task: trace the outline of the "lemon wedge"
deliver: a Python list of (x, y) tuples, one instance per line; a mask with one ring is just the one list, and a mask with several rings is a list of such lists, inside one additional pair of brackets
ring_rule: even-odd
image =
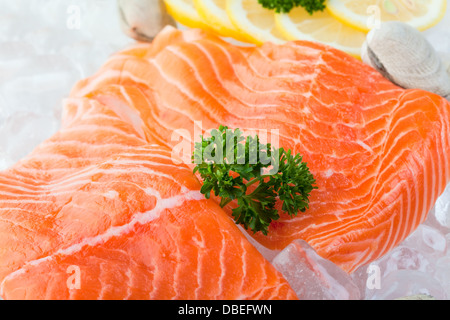
[(178, 22), (183, 25), (187, 27), (194, 28), (200, 28), (210, 30), (208, 26), (200, 16), (195, 8), (193, 0), (164, 0), (168, 13)]
[(327, 0), (327, 10), (336, 18), (348, 26), (356, 28), (362, 31), (367, 32), (384, 21), (402, 21), (421, 31), (430, 28), (439, 22), (445, 15), (447, 0)]
[(211, 29), (215, 31), (220, 35), (226, 37), (231, 37), (237, 40), (246, 41), (247, 39), (238, 30), (231, 21), (228, 16), (226, 10), (226, 0), (193, 0), (196, 9), (202, 19), (208, 24)]
[(274, 11), (262, 7), (257, 0), (226, 0), (226, 11), (231, 21), (239, 31), (239, 33), (251, 42), (257, 44), (262, 44), (265, 42), (271, 42), (279, 44), (283, 43), (286, 41), (281, 34), (276, 26)]
[(365, 33), (345, 25), (331, 15), (326, 11), (318, 11), (311, 15), (302, 7), (296, 7), (288, 13), (280, 14), (275, 14), (276, 25), (284, 37), (289, 40), (304, 40), (320, 42), (334, 47), (340, 50), (348, 53), (360, 59), (361, 48), (365, 40), (366, 35)]

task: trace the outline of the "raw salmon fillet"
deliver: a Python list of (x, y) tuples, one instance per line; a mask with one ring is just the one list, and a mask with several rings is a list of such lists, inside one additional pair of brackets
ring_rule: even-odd
[[(30, 155), (7, 170), (0, 173), (0, 296), (5, 299), (296, 299), (296, 295), (282, 275), (253, 247), (231, 219), (213, 200), (206, 200), (199, 191), (201, 185), (188, 166), (174, 164), (169, 148), (149, 143), (137, 117), (127, 111), (128, 106), (120, 104), (120, 99), (111, 100), (111, 108), (93, 99), (79, 98), (66, 101), (62, 129), (34, 150)], [(121, 86), (118, 90), (132, 95), (137, 89)]]
[[(449, 103), (439, 96), (420, 90), (405, 90), (391, 83), (370, 67), (342, 52), (320, 44), (303, 41), (291, 42), (282, 45), (266, 44), (260, 47), (238, 47), (199, 30), (179, 31), (168, 27), (150, 44), (137, 44), (115, 55), (93, 76), (78, 83), (71, 94), (75, 97), (89, 97), (106, 104), (118, 97), (133, 110), (135, 116), (144, 122), (141, 127), (152, 141), (173, 148), (179, 146), (180, 140), (173, 139), (172, 132), (180, 129), (187, 130), (188, 145), (192, 143), (199, 120), (203, 130), (225, 125), (231, 128), (280, 130), (280, 146), (302, 154), (317, 181), (318, 189), (311, 194), (310, 209), (294, 218), (283, 216), (270, 226), (268, 236), (257, 233), (254, 238), (269, 249), (281, 249), (296, 239), (304, 239), (322, 256), (334, 262), (349, 272), (380, 257), (406, 238), (425, 218), (449, 180)], [(124, 86), (132, 87), (137, 91), (118, 90)]]

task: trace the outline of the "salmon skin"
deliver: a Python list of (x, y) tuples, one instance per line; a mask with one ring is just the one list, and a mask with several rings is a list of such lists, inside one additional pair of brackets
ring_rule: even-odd
[[(152, 44), (137, 44), (115, 55), (93, 76), (78, 83), (71, 92), (74, 97), (90, 97), (107, 104), (110, 99), (119, 97), (124, 104), (128, 104), (142, 122), (141, 127), (151, 141), (173, 148), (180, 142), (171, 140), (173, 131), (181, 128), (188, 131), (192, 138), (200, 120), (203, 128), (217, 128), (220, 124), (245, 131), (251, 129), (280, 130), (279, 145), (302, 155), (317, 180), (318, 189), (311, 192), (310, 209), (294, 218), (284, 216), (272, 223), (267, 237), (259, 233), (252, 235), (258, 242), (271, 249), (281, 249), (296, 239), (304, 239), (323, 257), (332, 261), (349, 272), (380, 257), (406, 238), (425, 218), (449, 180), (449, 103), (439, 96), (420, 90), (405, 90), (393, 84), (370, 67), (342, 52), (324, 45), (303, 41), (289, 42), (283, 45), (266, 44), (260, 47), (239, 47), (221, 40), (212, 35), (198, 30), (180, 31), (166, 27)], [(113, 91), (114, 86), (132, 86), (138, 93)], [(225, 209), (230, 213), (233, 203)]]
[[(116, 112), (94, 99), (72, 98), (65, 103), (64, 121), (61, 130), (40, 145), (27, 157), (0, 174), (0, 296), (5, 299), (255, 299), (297, 299), (296, 295), (282, 275), (251, 245), (229, 216), (212, 200), (208, 200), (199, 192), (201, 185), (188, 166), (173, 164), (170, 148), (149, 143), (142, 128), (135, 126), (135, 121), (118, 98), (115, 102)], [(119, 87), (131, 94), (134, 88)], [(124, 107), (121, 114), (116, 107)]]

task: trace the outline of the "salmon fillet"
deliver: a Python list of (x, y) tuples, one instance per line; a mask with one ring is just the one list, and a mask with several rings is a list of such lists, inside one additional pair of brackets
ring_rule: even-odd
[[(5, 299), (296, 299), (296, 295), (282, 275), (255, 249), (224, 211), (212, 200), (206, 200), (199, 191), (201, 185), (188, 166), (174, 164), (170, 151), (167, 147), (149, 143), (138, 121), (117, 98), (111, 108), (91, 98), (72, 98), (66, 102), (62, 129), (39, 146), (23, 160), (0, 174), (0, 296)], [(135, 90), (121, 86), (120, 90), (131, 92)]]
[[(136, 125), (145, 132), (149, 140), (173, 148), (180, 144), (171, 134), (178, 129), (187, 130), (186, 139), (191, 146), (199, 121), (203, 129), (216, 128), (221, 124), (231, 128), (277, 130), (280, 134), (279, 145), (302, 155), (317, 180), (318, 189), (311, 194), (310, 209), (292, 219), (284, 215), (270, 226), (268, 236), (258, 233), (251, 235), (261, 244), (271, 249), (281, 249), (296, 239), (304, 239), (323, 257), (332, 261), (349, 272), (380, 257), (408, 236), (425, 218), (449, 180), (449, 103), (439, 96), (420, 90), (405, 90), (391, 83), (372, 68), (342, 52), (324, 45), (303, 41), (289, 42), (283, 45), (266, 44), (260, 47), (240, 47), (228, 43), (200, 30), (178, 31), (167, 27), (151, 44), (140, 43), (114, 55), (95, 75), (78, 83), (72, 91), (72, 97), (88, 97), (106, 104), (112, 99), (118, 99), (127, 104), (141, 123)], [(234, 203), (225, 208), (230, 213)], [(134, 88), (130, 92), (124, 86)]]

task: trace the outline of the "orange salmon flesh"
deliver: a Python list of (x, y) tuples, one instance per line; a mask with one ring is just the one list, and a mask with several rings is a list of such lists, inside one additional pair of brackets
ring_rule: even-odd
[(282, 275), (251, 245), (230, 217), (234, 202), (222, 209), (215, 199), (206, 199), (199, 191), (202, 184), (192, 172), (193, 165), (174, 163), (173, 149), (179, 142), (172, 139), (173, 132), (183, 128), (193, 139), (200, 121), (204, 130), (222, 125), (243, 130), (279, 130), (279, 147), (302, 154), (319, 186), (311, 195), (309, 209), (293, 218), (283, 215), (270, 226), (268, 235), (249, 233), (260, 243), (270, 249), (282, 249), (296, 239), (304, 239), (323, 257), (332, 261), (349, 273), (385, 254), (413, 232), (426, 216), (449, 181), (449, 103), (437, 95), (421, 90), (405, 90), (391, 83), (373, 69), (348, 55), (330, 47), (306, 41), (289, 42), (282, 45), (267, 43), (259, 47), (239, 47), (200, 30), (180, 31), (167, 26), (152, 43), (137, 43), (113, 55), (93, 76), (77, 82), (65, 104), (61, 129), (26, 157), (0, 175), (0, 296), (5, 299), (297, 299), (296, 295)]

